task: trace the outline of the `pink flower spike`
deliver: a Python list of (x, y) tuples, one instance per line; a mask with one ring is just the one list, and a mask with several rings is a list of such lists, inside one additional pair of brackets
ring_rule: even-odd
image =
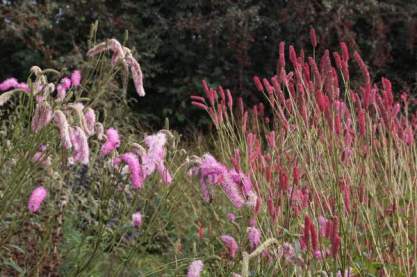
[(71, 80), (67, 77), (66, 77), (62, 79), (60, 83), (62, 84), (62, 85), (66, 90), (70, 88), (71, 86)]
[(142, 225), (142, 216), (140, 212), (137, 212), (132, 215), (132, 224), (133, 226), (138, 228), (139, 227)]
[(35, 213), (39, 210), (42, 203), (46, 197), (48, 193), (46, 189), (42, 186), (39, 186), (33, 190), (30, 196), (28, 203), (28, 208), (31, 213)]
[(143, 187), (143, 180), (144, 182), (143, 174), (138, 158), (134, 153), (130, 152), (128, 152), (118, 157), (113, 160), (113, 164), (118, 165), (119, 165), (121, 161), (125, 162), (128, 166), (130, 174), (130, 178), (133, 188), (136, 189)]
[(236, 255), (239, 248), (237, 243), (235, 239), (231, 236), (229, 235), (223, 235), (220, 237), (222, 241), (228, 250), (229, 251), (229, 255), (231, 258), (235, 258)]
[(71, 75), (71, 82), (73, 87), (78, 87), (80, 85), (81, 81), (81, 72), (78, 70), (74, 70)]
[(18, 81), (14, 78), (9, 78), (0, 83), (0, 91), (6, 91), (14, 88), (18, 85)]
[(255, 249), (261, 242), (261, 232), (255, 227), (248, 227), (247, 229), (248, 237), (248, 241), (249, 239), (251, 249)]
[(56, 99), (59, 103), (60, 102), (64, 100), (66, 94), (66, 90), (62, 84), (58, 84), (56, 88), (57, 92)]
[(314, 28), (310, 28), (310, 40), (313, 47), (314, 48), (318, 47), (317, 46), (317, 36)]
[(71, 141), (73, 148), (72, 158), (70, 163), (75, 162), (73, 163), (79, 162), (82, 164), (87, 165), (89, 162), (89, 152), (90, 152), (88, 143), (88, 139), (84, 131), (80, 127), (76, 126), (77, 127), (70, 127), (69, 129), (69, 133)]
[(120, 146), (120, 138), (118, 133), (116, 129), (112, 128), (110, 128), (106, 131), (106, 135), (107, 137), (106, 141), (102, 146), (100, 151), (100, 155), (103, 157), (109, 154)]
[(38, 132), (49, 124), (52, 119), (52, 109), (50, 105), (46, 102), (41, 102), (36, 105), (36, 106), (33, 118), (32, 117), (31, 127), (33, 132), (36, 133)]
[(188, 269), (187, 276), (188, 277), (200, 277), (200, 275), (203, 269), (204, 264), (203, 263), (201, 260), (196, 260), (191, 263)]

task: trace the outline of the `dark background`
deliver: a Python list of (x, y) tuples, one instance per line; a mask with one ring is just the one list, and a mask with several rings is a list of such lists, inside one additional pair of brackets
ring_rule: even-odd
[[(278, 52), (278, 43), (282, 40), (306, 49), (307, 53), (312, 52), (309, 40), (309, 29), (314, 26), (319, 38), (319, 53), (325, 48), (337, 50), (339, 40), (346, 41), (351, 49), (357, 49), (370, 67), (374, 79), (386, 76), (393, 81), (394, 87), (398, 93), (403, 90), (416, 94), (417, 66), (417, 0), (350, 0), (303, 0), (295, 1), (273, 0), (256, 1), (252, 0), (214, 0), (210, 1), (186, 0), (177, 1), (139, 0), (114, 1), (96, 0), (66, 1), (55, 0), (45, 1), (38, 0), (24, 1), (0, 0), (0, 80), (13, 76), (25, 81), (31, 65), (68, 70), (75, 68), (85, 57), (90, 26), (95, 20), (99, 20), (98, 41), (113, 37), (123, 41), (125, 30), (129, 33), (127, 45), (136, 50), (136, 56), (141, 63), (145, 78), (144, 82), (147, 96), (131, 106), (155, 128), (161, 128), (165, 116), (170, 118), (171, 126), (182, 131), (200, 127), (207, 123), (207, 117), (200, 111), (190, 105), (189, 95), (202, 93), (200, 82), (204, 78), (212, 85), (220, 84), (231, 89), (235, 95), (243, 95), (250, 103), (259, 97), (251, 80), (253, 75), (270, 76), (274, 74)], [(131, 83), (130, 96), (136, 97)]]

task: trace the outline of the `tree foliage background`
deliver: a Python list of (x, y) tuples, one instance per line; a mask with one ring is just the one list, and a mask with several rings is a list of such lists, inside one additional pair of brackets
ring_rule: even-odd
[[(70, 70), (79, 64), (86, 52), (90, 24), (98, 20), (99, 24), (98, 40), (114, 37), (122, 41), (128, 31), (127, 45), (134, 48), (144, 71), (147, 96), (130, 107), (138, 112), (138, 120), (146, 120), (151, 126), (162, 127), (165, 117), (169, 118), (172, 126), (180, 130), (189, 130), (207, 123), (202, 112), (190, 106), (189, 96), (194, 93), (201, 93), (200, 79), (205, 79), (212, 85), (222, 84), (236, 94), (243, 95), (251, 102), (259, 97), (252, 82), (252, 75), (270, 76), (274, 74), (278, 52), (277, 48), (279, 41), (283, 40), (310, 51), (309, 28), (314, 26), (319, 36), (319, 52), (325, 48), (336, 49), (340, 40), (346, 41), (352, 49), (358, 49), (378, 79), (383, 74), (392, 80), (398, 91), (405, 90), (416, 93), (417, 67), (417, 2), (406, 0), (368, 0), (360, 1), (338, 0), (198, 0), (165, 1), (157, 0), (81, 0), (77, 1), (51, 0), (1, 0), (0, 5), (0, 79), (12, 76), (24, 79), (32, 65)], [(132, 87), (131, 96), (135, 97)]]

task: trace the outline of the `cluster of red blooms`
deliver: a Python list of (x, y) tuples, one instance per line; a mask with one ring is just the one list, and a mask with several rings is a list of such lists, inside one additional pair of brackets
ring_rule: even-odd
[[(257, 90), (266, 96), (266, 100), (270, 106), (267, 112), (263, 103), (259, 103), (251, 109), (246, 108), (241, 97), (237, 99), (238, 128), (243, 136), (245, 149), (236, 149), (230, 161), (237, 170), (245, 163), (246, 171), (262, 176), (269, 186), (264, 194), (253, 176), (249, 176), (259, 197), (254, 211), (255, 215), (261, 210), (262, 202), (266, 202), (266, 211), (274, 223), (288, 207), (286, 217), (302, 215), (311, 202), (318, 201), (325, 206), (321, 213), (336, 214), (335, 196), (326, 196), (322, 193), (315, 192), (304, 182), (303, 171), (293, 152), (285, 148), (285, 142), (295, 131), (305, 137), (306, 130), (311, 130), (328, 150), (335, 153), (343, 166), (350, 166), (356, 155), (366, 156), (391, 139), (396, 147), (406, 147), (414, 143), (414, 135), (417, 128), (417, 115), (408, 115), (409, 97), (404, 93), (395, 101), (391, 83), (387, 78), (382, 78), (381, 85), (373, 83), (368, 68), (358, 52), (354, 52), (352, 56), (346, 43), (340, 42), (340, 52), (331, 53), (326, 49), (317, 63), (315, 56), (306, 57), (303, 49), (298, 54), (291, 44), (286, 54), (285, 42), (280, 42), (279, 47), (279, 54), (276, 74), (270, 78), (261, 78), (255, 75), (253, 79)], [(317, 258), (336, 256), (340, 248), (339, 219), (334, 216), (329, 220), (321, 219), (326, 222), (320, 224), (323, 231), (317, 232), (312, 219), (305, 215), (304, 229), (300, 241), (302, 249), (308, 249), (310, 239), (313, 256)], [(192, 105), (207, 111), (216, 126), (226, 123), (234, 113), (234, 100), (230, 91), (222, 88), (211, 88), (203, 80), (204, 96), (192, 96)], [(350, 178), (341, 177), (339, 181), (339, 191), (344, 207), (344, 212), (348, 215), (352, 213)], [(350, 71), (353, 59), (363, 78), (352, 78)], [(366, 202), (362, 184), (357, 187), (356, 192), (360, 203)], [(316, 50), (318, 42), (315, 31), (311, 28), (310, 35), (312, 46)], [(321, 249), (319, 237), (329, 239), (330, 249)], [(287, 54), (293, 71), (287, 71)], [(245, 160), (241, 160), (241, 151), (245, 152)]]

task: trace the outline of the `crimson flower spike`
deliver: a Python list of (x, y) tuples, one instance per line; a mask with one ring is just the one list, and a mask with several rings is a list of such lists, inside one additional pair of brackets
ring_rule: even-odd
[(264, 88), (260, 79), (258, 76), (254, 76), (253, 79), (254, 82), (259, 92), (263, 92), (264, 90)]
[(310, 28), (310, 40), (312, 45), (314, 49), (317, 48), (317, 36), (314, 28)]
[(355, 51), (354, 54), (354, 58), (360, 68), (365, 79), (366, 85), (369, 85), (370, 87), (371, 82), (370, 75), (367, 67), (365, 63), (357, 51)]

